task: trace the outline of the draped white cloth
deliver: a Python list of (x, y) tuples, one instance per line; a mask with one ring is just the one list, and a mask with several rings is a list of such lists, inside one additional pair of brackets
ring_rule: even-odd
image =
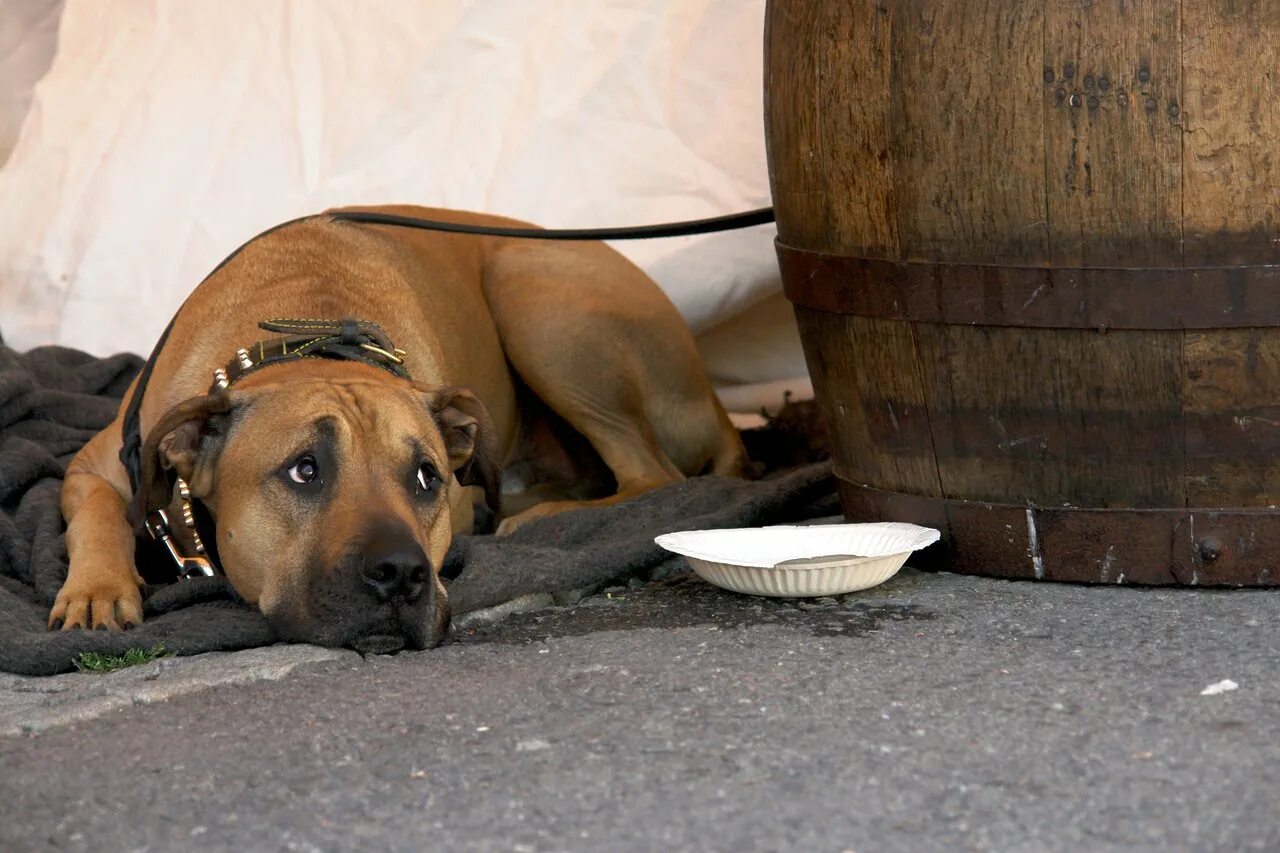
[[(0, 173), (0, 332), (18, 349), (55, 341), (100, 353), (147, 350), (187, 292), (233, 247), (274, 223), (340, 204), (402, 202), (489, 211), (565, 227), (643, 224), (716, 215), (769, 205), (762, 123), (762, 0), (364, 0), (130, 0), (5, 0), (0, 5), (0, 145), (13, 144)], [(717, 385), (807, 391), (807, 380), (791, 313), (780, 295), (770, 226), (726, 235), (616, 244), (660, 283), (694, 328)], [(766, 401), (739, 387), (725, 396), (746, 410)]]

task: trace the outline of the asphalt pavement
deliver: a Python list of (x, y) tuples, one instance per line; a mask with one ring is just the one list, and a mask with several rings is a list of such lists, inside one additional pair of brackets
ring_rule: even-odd
[(1280, 592), (1105, 588), (991, 580), (907, 571), (876, 590), (815, 602), (756, 599), (717, 590), (689, 576), (599, 595), (569, 607), (519, 614), (429, 652), (375, 658), (298, 646), (160, 661), (115, 674), (0, 679), (0, 850), (490, 850), (1225, 851), (1280, 849), (1280, 635), (1275, 628)]

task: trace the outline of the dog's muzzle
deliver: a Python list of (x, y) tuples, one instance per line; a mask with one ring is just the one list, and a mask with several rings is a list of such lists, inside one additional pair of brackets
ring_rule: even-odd
[(279, 638), (334, 647), (349, 647), (363, 653), (389, 654), (404, 649), (427, 649), (439, 643), (448, 624), (448, 603), (435, 578), (434, 567), (407, 527), (397, 522), (378, 521), (353, 542), (345, 557), (329, 570), (314, 575), (299, 593), (296, 607), (278, 609), (269, 616)]
[(416, 541), (403, 532), (394, 532), (390, 535), (379, 533), (371, 536), (358, 568), (359, 580), (376, 603), (390, 607), (394, 619), (401, 624), (401, 631), (391, 633), (373, 632), (356, 637), (351, 643), (352, 648), (366, 654), (385, 654), (399, 651), (407, 645), (425, 649), (428, 638), (419, 636), (415, 629), (424, 617), (431, 618), (434, 614), (415, 607), (432, 584), (432, 571), (428, 558)]

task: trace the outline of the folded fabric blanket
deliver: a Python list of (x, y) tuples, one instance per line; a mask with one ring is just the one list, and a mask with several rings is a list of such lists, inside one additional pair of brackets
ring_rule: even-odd
[[(157, 588), (145, 599), (145, 624), (124, 634), (99, 631), (49, 632), (45, 627), (48, 611), (66, 574), (67, 559), (58, 496), (66, 465), (85, 442), (111, 421), (141, 359), (128, 354), (99, 359), (68, 348), (47, 347), (20, 354), (0, 345), (0, 671), (37, 675), (68, 671), (85, 651), (115, 654), (162, 645), (171, 653), (188, 654), (266, 645), (277, 641), (263, 616), (238, 598), (222, 578), (177, 582)], [(781, 523), (837, 513), (834, 481), (826, 464), (817, 464), (754, 483), (717, 477), (694, 478), (616, 506), (575, 511), (531, 523), (509, 537), (459, 536), (447, 556), (446, 574), (459, 573), (448, 587), (455, 616), (537, 593), (553, 593), (603, 586), (653, 571), (675, 558), (652, 543), (655, 535), (674, 530)]]

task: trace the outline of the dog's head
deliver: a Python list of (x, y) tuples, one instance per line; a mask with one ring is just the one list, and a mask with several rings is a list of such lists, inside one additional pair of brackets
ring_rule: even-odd
[(463, 485), (480, 485), (496, 510), (501, 469), (494, 428), (480, 400), (467, 389), (423, 386), (362, 365), (315, 362), (253, 373), (227, 392), (192, 398), (172, 408), (150, 432), (142, 453), (142, 483), (151, 507), (169, 503), (169, 469), (184, 479), (216, 521), (216, 546), (222, 568), (239, 595), (262, 610), (282, 638), (377, 652), (438, 644), (449, 622), (448, 600), (438, 572), (452, 536), (451, 501)]

